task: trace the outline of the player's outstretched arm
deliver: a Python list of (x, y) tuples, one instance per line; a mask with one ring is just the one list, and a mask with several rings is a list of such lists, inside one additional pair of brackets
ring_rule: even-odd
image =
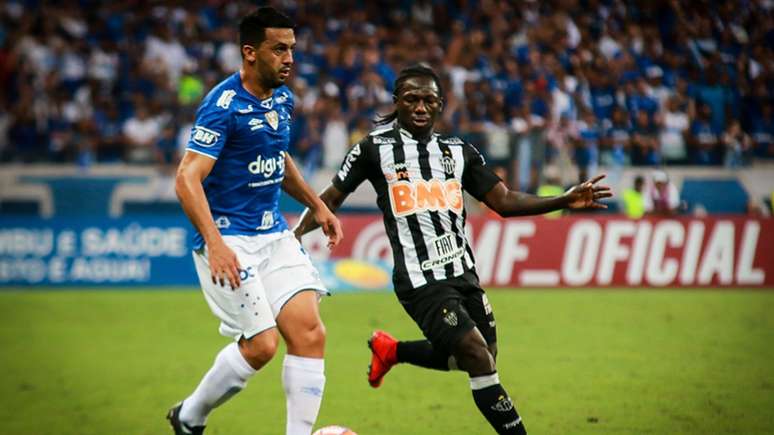
[[(325, 235), (328, 236), (328, 247), (333, 248), (340, 242), (343, 237), (343, 232), (340, 223), (338, 219), (329, 208), (324, 201), (319, 198), (305, 181), (290, 155), (286, 153), (285, 158), (285, 176), (282, 184), (283, 190), (308, 208), (304, 211), (304, 216), (311, 214), (311, 218), (317, 225), (322, 227)], [(307, 213), (310, 209), (312, 213)]]
[(203, 238), (208, 252), (208, 259), (213, 283), (219, 282), (222, 287), (227, 280), (232, 289), (240, 286), (239, 264), (236, 254), (226, 245), (214, 223), (202, 184), (202, 182), (211, 171), (215, 163), (215, 159), (193, 152), (186, 152), (183, 157), (178, 168), (175, 181), (175, 190), (184, 211)]
[[(321, 193), (319, 197), (322, 202), (326, 205), (328, 209), (335, 213), (347, 197), (348, 195), (331, 184)], [(312, 231), (320, 226), (315, 220), (309, 208), (307, 208), (300, 217), (298, 222), (293, 230), (294, 234), (299, 240), (305, 234)]]
[(562, 195), (550, 197), (541, 197), (508, 189), (506, 185), (502, 182), (497, 183), (490, 191), (485, 194), (484, 201), (486, 205), (504, 217), (535, 215), (542, 214), (563, 208), (578, 209), (599, 209), (606, 208), (605, 204), (600, 203), (599, 200), (611, 197), (610, 187), (596, 184), (606, 176), (600, 175), (592, 179), (572, 187)]

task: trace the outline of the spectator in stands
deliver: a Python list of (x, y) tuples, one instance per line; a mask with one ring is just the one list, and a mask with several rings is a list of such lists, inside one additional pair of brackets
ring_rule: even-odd
[(659, 108), (659, 104), (657, 100), (650, 95), (648, 83), (644, 78), (640, 77), (625, 86), (626, 98), (625, 97), (626, 106), (631, 116), (636, 118), (632, 121), (637, 125), (640, 112), (645, 112), (650, 122), (652, 122)]
[(72, 136), (73, 143), (71, 147), (76, 153), (75, 159), (79, 167), (84, 170), (89, 168), (93, 163), (95, 159), (95, 152), (98, 145), (98, 141), (93, 122), (89, 119), (82, 119), (75, 124), (74, 132)]
[(623, 108), (617, 106), (613, 109), (611, 124), (606, 128), (602, 142), (601, 163), (606, 166), (612, 167), (614, 171), (619, 171), (621, 167), (628, 165), (631, 162), (629, 157), (630, 153), (632, 134), (628, 116)]
[(691, 126), (689, 139), (691, 159), (692, 164), (707, 165), (718, 164), (720, 160), (717, 155), (720, 144), (720, 131), (716, 130), (711, 122), (712, 110), (708, 104), (700, 104), (698, 108), (698, 117), (693, 122)]
[(645, 180), (642, 175), (637, 175), (634, 180), (633, 187), (625, 189), (622, 196), (623, 206), (624, 211), (627, 217), (634, 219), (640, 219), (645, 213), (645, 198), (644, 194)]
[(760, 114), (754, 117), (752, 121), (752, 137), (756, 156), (770, 158), (774, 158), (774, 119), (771, 100), (763, 103)]
[(600, 127), (593, 112), (585, 110), (577, 124), (577, 136), (574, 141), (575, 147), (574, 158), (579, 171), (579, 179), (584, 180), (588, 179), (588, 175), (596, 173), (599, 159), (599, 147), (601, 136)]
[(141, 102), (138, 103), (135, 115), (126, 120), (123, 126), (122, 131), (127, 144), (127, 161), (135, 163), (151, 163), (153, 156), (153, 148), (161, 133), (161, 124), (157, 118), (151, 116), (147, 107)]
[(124, 160), (127, 151), (126, 144), (122, 131), (122, 122), (120, 118), (118, 108), (114, 102), (109, 100), (104, 102), (95, 110), (94, 119), (96, 134), (96, 160), (99, 162), (119, 162)]
[(721, 137), (721, 141), (725, 151), (724, 163), (727, 168), (736, 168), (749, 164), (750, 153), (752, 148), (752, 140), (742, 129), (739, 121), (735, 119), (729, 119), (728, 125)]
[(33, 162), (46, 160), (48, 156), (48, 150), (41, 144), (45, 144), (45, 140), (38, 130), (35, 120), (31, 105), (22, 104), (14, 112), (8, 131), (10, 147), (9, 146), (8, 159), (16, 162)]
[(325, 123), (322, 132), (322, 136), (323, 164), (325, 168), (334, 169), (340, 164), (351, 144), (348, 142), (349, 136), (346, 120), (341, 112), (341, 107), (337, 99), (332, 96), (326, 99), (323, 103), (326, 108), (324, 114)]
[(668, 100), (674, 95), (674, 91), (664, 84), (663, 79), (663, 69), (657, 65), (652, 65), (646, 68), (645, 73), (647, 80), (647, 89), (646, 94), (655, 100), (658, 104), (658, 110), (663, 110), (666, 108)]
[(571, 154), (574, 144), (573, 142), (577, 135), (576, 123), (570, 120), (567, 115), (562, 115), (557, 123), (552, 125), (547, 132), (547, 139), (549, 146), (548, 152), (549, 158), (548, 163), (558, 167), (560, 174), (567, 174), (571, 172), (572, 168), (572, 158)]
[(510, 131), (506, 123), (505, 115), (502, 108), (498, 107), (489, 112), (488, 120), (483, 123), (485, 134), (485, 146), (483, 151), (487, 158), (489, 164), (506, 168), (510, 168), (512, 159)]
[[(731, 15), (728, 10), (737, 4), (722, 1), (717, 11), (698, 9), (688, 0), (668, 1), (656, 8), (643, 2), (516, 2), (495, 2), (483, 9), (480, 2), (435, 1), (420, 3), (390, 2), (391, 14), (369, 2), (350, 8), (339, 8), (336, 2), (298, 2), (293, 13), (304, 29), (297, 33), (296, 76), (291, 88), (297, 93), (295, 121), (304, 124), (304, 117), (317, 117), (319, 130), (338, 137), (349, 137), (356, 116), (373, 117), (391, 98), (395, 70), (413, 61), (426, 61), (436, 67), (450, 90), (441, 125), (482, 145), (489, 132), (498, 137), (500, 122), (491, 115), (490, 102), (503, 98), (505, 125), (531, 125), (518, 133), (519, 188), (526, 191), (546, 160), (557, 159), (561, 136), (574, 129), (578, 114), (591, 110), (601, 131), (602, 163), (618, 165), (622, 158), (642, 164), (642, 146), (619, 150), (622, 129), (611, 130), (616, 107), (623, 106), (631, 124), (639, 130), (638, 113), (645, 111), (657, 134), (663, 161), (668, 164), (723, 164), (726, 150), (723, 139), (728, 119), (738, 119), (743, 132), (751, 137), (754, 157), (774, 158), (772, 102), (772, 21), (766, 2), (747, 2)], [(0, 8), (0, 22), (7, 23), (0, 46), (0, 101), (6, 109), (6, 130), (0, 129), (0, 143), (7, 142), (2, 159), (75, 161), (78, 153), (70, 138), (84, 117), (96, 126), (98, 161), (132, 161), (138, 152), (117, 153), (112, 119), (105, 125), (104, 98), (114, 102), (121, 125), (139, 111), (136, 94), (158, 105), (147, 109), (151, 114), (174, 113), (198, 102), (217, 76), (233, 71), (241, 61), (233, 32), (224, 24), (250, 6), (238, 2), (223, 8), (183, 3), (156, 3), (143, 9), (133, 2), (96, 2), (87, 9), (57, 7), (53, 15), (45, 2), (13, 2), (14, 7)], [(317, 104), (333, 92), (342, 112), (332, 117), (328, 104)], [(193, 115), (175, 116), (175, 130), (189, 122)], [(415, 25), (397, 26), (397, 16), (410, 17)], [(551, 147), (548, 153), (541, 152), (547, 128)], [(616, 148), (607, 140), (612, 130), (618, 136)], [(329, 158), (320, 150), (317, 161)], [(431, 19), (433, 28), (420, 25)], [(526, 104), (529, 117), (521, 112)], [(150, 152), (143, 159), (153, 161)]]
[(169, 124), (163, 127), (161, 134), (155, 142), (154, 147), (154, 159), (159, 168), (160, 172), (165, 175), (170, 175), (174, 174), (176, 168), (180, 158), (179, 149), (176, 132), (173, 125)]
[(659, 120), (660, 131), (659, 136), (659, 140), (661, 148), (661, 154), (665, 163), (672, 164), (682, 164), (687, 163), (687, 155), (686, 138), (690, 125), (688, 114), (680, 106), (680, 101), (678, 96), (671, 96), (666, 103), (666, 107)]
[(664, 171), (658, 170), (653, 172), (651, 176), (652, 182), (644, 202), (646, 213), (654, 215), (669, 216), (678, 214), (680, 206), (680, 196), (677, 188)]
[(518, 167), (516, 177), (518, 181), (518, 189), (525, 191), (530, 191), (534, 192), (537, 186), (531, 186), (530, 183), (533, 178), (532, 173), (534, 169), (532, 162), (541, 150), (545, 152), (544, 144), (545, 138), (545, 119), (537, 114), (533, 113), (529, 105), (525, 103), (511, 120), (511, 127), (517, 135), (516, 142), (516, 151)]
[(645, 110), (640, 110), (636, 115), (636, 121), (633, 129), (632, 138), (631, 160), (633, 165), (644, 166), (653, 166), (661, 163), (661, 155), (660, 144), (658, 136), (658, 131), (649, 113)]
[(706, 84), (697, 86), (696, 91), (696, 95), (697, 99), (708, 106), (710, 115), (709, 120), (712, 130), (716, 132), (721, 131), (726, 127), (726, 107), (729, 102), (729, 95), (728, 90), (721, 85), (719, 79), (719, 72), (717, 66), (708, 69), (706, 72), (707, 80)]

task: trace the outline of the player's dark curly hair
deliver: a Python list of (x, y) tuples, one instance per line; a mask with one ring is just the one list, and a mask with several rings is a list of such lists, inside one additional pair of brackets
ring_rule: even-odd
[(266, 28), (286, 28), (295, 29), (295, 23), (285, 14), (272, 7), (261, 7), (244, 17), (239, 24), (239, 41), (240, 47), (246, 44), (256, 47), (262, 43), (265, 39), (265, 32)]
[[(440, 77), (438, 75), (432, 68), (425, 64), (415, 64), (401, 70), (394, 83), (394, 89), (393, 96), (397, 98), (406, 80), (413, 77), (429, 77), (434, 80), (439, 90), (440, 97), (443, 98), (444, 93)], [(379, 125), (384, 125), (389, 124), (397, 118), (397, 110), (393, 110), (391, 113), (384, 115), (378, 115), (374, 121), (374, 124)]]

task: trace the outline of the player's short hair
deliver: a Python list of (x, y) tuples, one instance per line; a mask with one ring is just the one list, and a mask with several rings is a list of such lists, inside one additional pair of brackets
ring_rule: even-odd
[[(444, 93), (442, 83), (438, 74), (428, 65), (420, 63), (409, 66), (401, 70), (398, 76), (394, 82), (394, 87), (393, 96), (396, 97), (400, 94), (402, 87), (409, 78), (418, 77), (428, 77), (433, 79), (437, 86), (439, 91), (439, 96), (443, 100)], [(378, 115), (374, 122), (378, 125), (382, 125), (389, 124), (397, 118), (397, 111), (394, 111), (386, 115)]]
[(295, 23), (288, 16), (274, 8), (268, 7), (261, 7), (244, 17), (239, 24), (239, 41), (240, 47), (246, 44), (255, 46), (256, 47), (262, 43), (265, 39), (265, 30), (268, 28), (286, 28), (295, 29)]

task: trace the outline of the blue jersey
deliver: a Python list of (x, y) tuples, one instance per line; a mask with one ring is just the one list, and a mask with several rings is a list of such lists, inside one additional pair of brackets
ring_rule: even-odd
[[(284, 178), (285, 158), (289, 144), (291, 115), (293, 111), (293, 94), (285, 85), (275, 89), (271, 97), (261, 101), (244, 89), (239, 73), (235, 73), (212, 89), (202, 102), (197, 112), (187, 150), (217, 160), (212, 170), (203, 182), (203, 188), (215, 223), (222, 235), (252, 235), (278, 232), (288, 229), (287, 223), (278, 208), (281, 184)], [(203, 239), (197, 231), (194, 242), (195, 249), (203, 247)]]

